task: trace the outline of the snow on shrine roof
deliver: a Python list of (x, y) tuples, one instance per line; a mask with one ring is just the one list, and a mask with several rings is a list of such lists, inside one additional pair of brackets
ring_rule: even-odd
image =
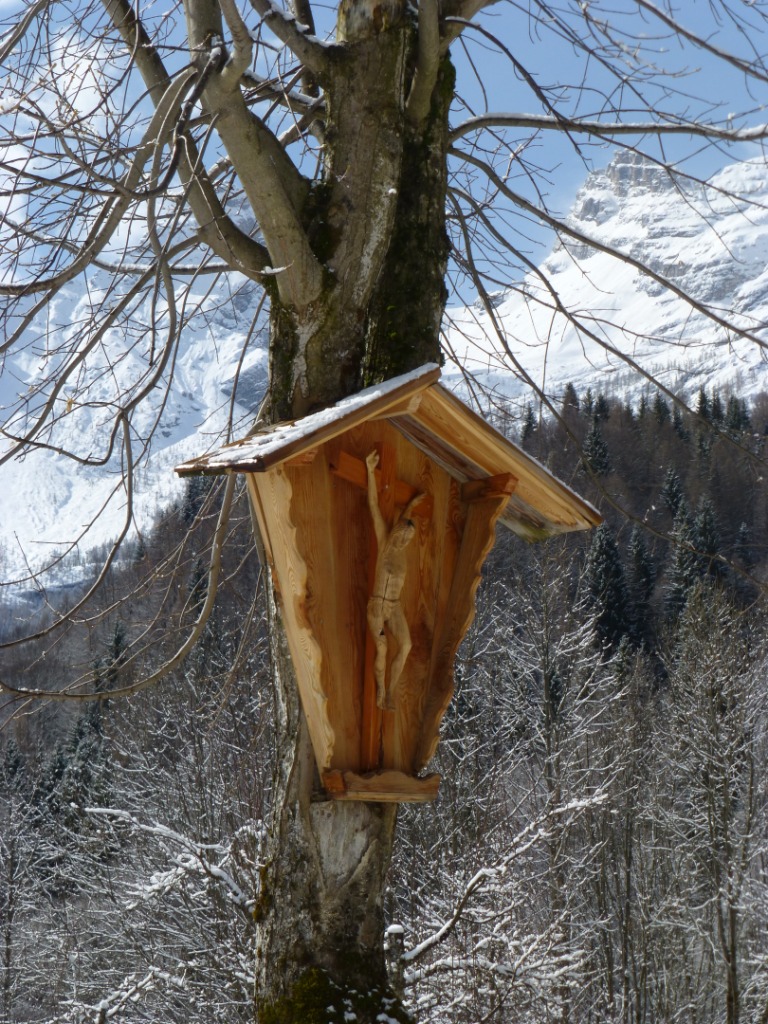
[(187, 461), (175, 469), (180, 476), (242, 472), (261, 473), (313, 449), (368, 419), (387, 417), (389, 423), (461, 483), (509, 473), (519, 481), (499, 522), (530, 540), (559, 533), (593, 528), (603, 520), (592, 506), (438, 383), (441, 371), (436, 364), (427, 364), (412, 372), (364, 390), (328, 408), (298, 420), (278, 423), (204, 456)]

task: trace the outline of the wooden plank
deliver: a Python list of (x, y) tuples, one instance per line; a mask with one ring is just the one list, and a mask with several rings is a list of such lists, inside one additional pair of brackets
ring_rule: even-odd
[(292, 458), (308, 449), (317, 447), (362, 423), (389, 413), (402, 405), (406, 400), (433, 385), (440, 377), (440, 368), (431, 364), (420, 372), (404, 375), (404, 383), (370, 388), (370, 398), (363, 392), (360, 399), (354, 396), (316, 414), (312, 414), (299, 421), (277, 424), (270, 428), (236, 442), (206, 456), (186, 462), (175, 469), (179, 475), (214, 474), (238, 471), (263, 472)]
[[(338, 452), (330, 466), (331, 473), (367, 492), (367, 469), (364, 461), (354, 456), (342, 449)], [(418, 492), (417, 488), (400, 479), (396, 479), (394, 483), (394, 500), (395, 506), (404, 508), (415, 497)], [(430, 519), (431, 515), (432, 503), (428, 494), (413, 511), (414, 518)], [(376, 468), (375, 473), (377, 485), (381, 490), (381, 470)]]
[(462, 501), (466, 503), (497, 497), (509, 497), (514, 491), (518, 483), (518, 479), (510, 473), (506, 473), (469, 482), (462, 485), (461, 492)]
[(519, 448), (503, 436), (454, 396), (438, 384), (424, 392), (418, 411), (414, 415), (395, 418), (391, 421), (409, 439), (432, 457), (458, 480), (463, 482), (507, 472), (519, 477), (516, 508), (523, 520), (530, 517), (532, 534), (541, 529), (550, 533), (591, 528), (602, 521), (596, 510)]
[(274, 560), (271, 547), (271, 540), (267, 526), (262, 500), (257, 482), (263, 478), (258, 478), (251, 474), (245, 475), (247, 489), (252, 508), (256, 519), (265, 555), (274, 576)]
[(335, 735), (331, 766), (358, 769), (360, 765), (361, 684), (364, 643), (365, 579), (360, 587), (359, 575), (363, 575), (368, 549), (366, 528), (367, 510), (361, 496), (351, 488), (335, 480), (328, 471), (328, 452), (323, 447), (312, 464), (295, 468), (282, 467), (292, 483), (292, 517), (298, 527), (296, 542), (307, 569), (307, 593), (303, 606), (304, 613), (321, 651), (321, 687), (327, 698), (327, 713)]
[[(426, 453), (458, 482), (466, 482), (486, 477), (488, 471), (479, 467), (462, 453), (456, 450), (414, 419), (401, 418), (395, 421), (400, 432), (417, 447)], [(565, 532), (587, 528), (583, 523), (570, 526), (550, 520), (542, 512), (513, 494), (500, 521), (507, 528), (527, 541), (538, 541)]]
[(301, 467), (309, 465), (314, 461), (318, 453), (318, 448), (313, 448), (301, 453), (286, 461), (285, 465), (288, 467), (293, 468)]
[(496, 524), (509, 498), (503, 494), (495, 497), (474, 501), (469, 506), (447, 605), (446, 616), (441, 634), (434, 646), (429, 690), (421, 731), (421, 745), (417, 766), (424, 765), (433, 755), (439, 739), (439, 725), (454, 693), (454, 659), (459, 646), (473, 620), (475, 612), (475, 596), (481, 577), (482, 566), (494, 542)]
[(257, 488), (266, 531), (270, 537), (275, 576), (279, 585), (279, 599), (286, 636), (316, 758), (321, 771), (330, 766), (336, 735), (328, 715), (327, 696), (322, 686), (323, 654), (308, 614), (308, 567), (297, 541), (297, 530), (292, 517), (292, 487), (286, 471), (279, 467), (258, 481)]
[(437, 797), (441, 777), (437, 774), (431, 774), (423, 778), (408, 775), (402, 772), (389, 770), (360, 774), (350, 771), (335, 771), (322, 773), (323, 785), (329, 797), (337, 800), (375, 802), (431, 802)]
[(420, 392), (409, 397), (401, 403), (389, 409), (384, 413), (371, 418), (372, 420), (389, 419), (395, 416), (414, 414), (418, 409), (422, 398), (422, 393)]

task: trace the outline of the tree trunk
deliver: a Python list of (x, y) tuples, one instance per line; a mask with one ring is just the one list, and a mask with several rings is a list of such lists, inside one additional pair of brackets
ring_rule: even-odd
[(259, 935), (256, 997), (259, 1024), (324, 1024), (337, 1018), (326, 1009), (333, 1005), (341, 1022), (345, 1012), (356, 1012), (358, 1021), (373, 1023), (381, 1012), (405, 1021), (409, 1019), (398, 1012), (388, 985), (383, 946), (383, 891), (391, 854), (396, 806), (320, 800), (314, 757), (298, 695), (287, 646), (271, 605), (273, 661), (278, 688), (278, 747), (281, 753), (276, 781), (277, 792), (271, 851), (256, 912)]
[[(446, 296), (444, 280), (449, 248), (445, 222), (447, 114), (453, 92), (453, 71), (447, 59), (440, 68), (426, 122), (410, 123), (405, 112), (407, 72), (415, 40), (412, 27), (405, 23), (372, 39), (362, 38), (347, 61), (334, 71), (326, 136), (328, 140), (324, 181), (313, 188), (305, 208), (307, 231), (328, 274), (322, 295), (306, 307), (283, 304), (276, 290), (272, 297), (269, 417), (273, 420), (299, 417), (368, 385), (440, 359), (439, 332)], [(274, 603), (271, 616), (274, 670), (279, 704), (277, 777), (271, 849), (256, 914), (259, 936), (255, 1011), (260, 1024), (328, 1024), (353, 1011), (359, 1024), (373, 1024), (383, 1012), (392, 1020), (410, 1021), (388, 982), (384, 952), (383, 895), (392, 849), (396, 810), (392, 805), (325, 800), (321, 791), (285, 640)], [(370, 89), (361, 91), (359, 75), (365, 75)]]

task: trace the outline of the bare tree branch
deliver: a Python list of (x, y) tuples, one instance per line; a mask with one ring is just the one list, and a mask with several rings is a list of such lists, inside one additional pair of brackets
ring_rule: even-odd
[[(221, 508), (211, 548), (206, 597), (196, 620), (184, 641), (173, 656), (157, 669), (135, 683), (107, 691), (77, 693), (72, 691), (88, 684), (88, 680), (83, 680), (65, 689), (58, 691), (14, 687), (0, 679), (0, 692), (5, 692), (16, 698), (30, 697), (55, 701), (103, 700), (131, 695), (153, 686), (181, 664), (195, 646), (207, 623), (215, 603), (221, 567), (222, 546), (227, 529), (235, 489), (236, 477), (232, 474), (226, 478)], [(52, 627), (26, 639), (36, 639), (51, 631)], [(101, 575), (108, 570), (106, 565)], [(86, 602), (81, 600), (79, 607)]]
[(27, 8), (15, 27), (5, 36), (0, 47), (0, 65), (4, 64), (16, 46), (26, 33), (33, 21), (50, 7), (54, 0), (37, 0)]
[(0, 285), (0, 294), (13, 295), (23, 295), (46, 291), (56, 290), (79, 275), (108, 244), (120, 225), (138, 187), (146, 164), (153, 156), (157, 148), (168, 135), (172, 124), (179, 115), (182, 97), (195, 73), (194, 69), (188, 68), (173, 81), (160, 99), (141, 144), (137, 150), (129, 170), (118, 186), (115, 195), (107, 199), (76, 259), (63, 271), (51, 278), (39, 277), (17, 285)]
[(498, 127), (521, 128), (533, 131), (557, 131), (578, 134), (585, 134), (610, 141), (614, 137), (628, 135), (640, 135), (700, 137), (732, 142), (753, 142), (768, 138), (768, 124), (739, 129), (686, 121), (609, 122), (520, 113), (490, 112), (470, 118), (450, 131), (451, 143), (473, 132)]
[(453, 43), (479, 12), (492, 6), (500, 0), (450, 0), (441, 5), (442, 37), (441, 54), (445, 54)]
[(417, 61), (410, 93), (407, 100), (406, 115), (416, 125), (421, 124), (428, 115), (431, 103), (433, 90), (437, 79), (440, 60), (440, 43), (439, 4), (438, 0), (420, 0), (418, 16), (418, 42)]
[[(745, 75), (764, 83), (768, 82), (768, 72), (762, 62), (755, 59), (751, 60), (745, 60), (723, 48), (717, 46), (701, 34), (687, 29), (675, 18), (649, 0), (634, 0), (640, 8), (649, 12), (672, 30), (677, 37), (684, 39), (722, 61), (735, 67)], [(586, 18), (592, 18), (588, 4), (584, 11)]]
[[(221, 258), (245, 275), (257, 280), (267, 261), (264, 248), (239, 229), (226, 214), (213, 187), (204, 172), (193, 139), (186, 133), (179, 161), (179, 171), (184, 187), (189, 190), (190, 205), (200, 228), (200, 237)], [(127, 43), (153, 102), (157, 104), (169, 81), (169, 77), (161, 59), (130, 4), (125, 0), (103, 0), (105, 9)]]
[(302, 62), (305, 67), (314, 74), (321, 77), (327, 69), (328, 55), (327, 49), (314, 35), (314, 27), (313, 23), (301, 24), (297, 19), (271, 0), (250, 0), (252, 7), (261, 17), (263, 22)]
[(510, 189), (499, 175), (484, 161), (470, 154), (464, 153), (459, 150), (453, 150), (454, 154), (483, 171), (493, 183), (497, 189), (515, 204), (558, 232), (594, 249), (607, 253), (635, 268), (639, 273), (652, 279), (680, 298), (692, 308), (706, 316), (713, 323), (752, 342), (762, 349), (768, 349), (768, 343), (757, 334), (727, 319), (711, 307), (697, 300), (685, 290), (638, 259), (618, 250), (583, 232), (532, 203)]

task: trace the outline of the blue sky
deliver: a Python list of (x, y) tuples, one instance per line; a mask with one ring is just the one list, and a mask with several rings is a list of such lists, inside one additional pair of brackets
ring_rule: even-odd
[[(742, 74), (696, 48), (677, 39), (654, 17), (639, 15), (636, 0), (588, 0), (587, 11), (596, 22), (608, 16), (624, 36), (617, 41), (624, 44), (634, 36), (644, 47), (643, 58), (654, 61), (661, 71), (671, 71), (684, 76), (672, 82), (683, 94), (664, 98), (657, 89), (650, 89), (671, 112), (692, 117), (702, 113), (714, 121), (732, 112), (748, 115), (737, 123), (757, 124), (768, 118), (755, 97), (765, 89), (765, 83), (755, 83), (749, 93)], [(571, 85), (560, 97), (566, 111), (592, 117), (599, 115), (606, 91), (615, 88), (616, 82), (546, 27), (529, 20), (528, 7), (541, 8), (538, 0), (501, 0), (477, 17), (480, 24), (504, 42), (512, 54), (540, 86)], [(473, 112), (496, 111), (543, 113), (542, 104), (505, 54), (501, 53), (478, 30), (466, 29), (462, 42), (454, 47), (460, 90)], [(536, 165), (535, 186), (543, 191), (548, 205), (559, 213), (566, 213), (589, 168), (606, 166), (612, 152), (607, 146), (580, 140), (578, 149), (560, 133), (541, 133), (525, 150), (524, 157)], [(753, 31), (743, 32), (725, 17), (715, 18), (717, 0), (683, 0), (673, 6), (676, 18), (689, 29), (701, 32), (709, 41), (747, 57), (752, 44), (759, 49), (764, 41)], [(682, 166), (704, 178), (731, 161), (758, 154), (757, 147), (739, 146), (721, 152), (696, 141), (676, 139), (666, 142), (664, 152), (675, 159), (688, 158)], [(523, 175), (515, 176), (516, 166), (508, 151), (499, 155), (497, 166), (508, 164), (512, 183), (531, 199), (535, 197), (534, 184)], [(576, 0), (552, 0), (577, 29), (583, 31), (584, 22)], [(531, 236), (541, 244), (529, 247), (530, 254), (539, 258), (552, 239), (548, 231), (534, 230)], [(756, 20), (761, 5), (731, 0), (731, 10)], [(15, 0), (0, 0), (0, 11), (7, 19), (23, 7)], [(318, 24), (331, 21), (336, 4), (318, 5)], [(660, 153), (656, 140), (628, 139), (653, 153)], [(522, 131), (510, 134), (512, 147), (524, 140), (527, 134)], [(463, 120), (466, 113), (457, 107), (452, 118), (455, 124)], [(647, 111), (637, 110), (639, 120), (648, 120)], [(580, 92), (576, 87), (586, 81), (588, 88)]]
[[(651, 15), (640, 16), (635, 0), (591, 0), (588, 11), (596, 19), (609, 16), (623, 35), (616, 42), (641, 46), (634, 66), (642, 73), (645, 64), (677, 76), (648, 83), (646, 94), (672, 115), (718, 123), (734, 113), (736, 127), (768, 122), (768, 114), (754, 97), (766, 89), (761, 81), (747, 87), (743, 73), (677, 37)], [(572, 85), (561, 92), (562, 111), (589, 118), (602, 116), (608, 94), (616, 89), (617, 81), (545, 27), (531, 28), (526, 4), (503, 0), (480, 15), (480, 23), (497, 35), (540, 86)], [(560, 215), (567, 212), (589, 169), (605, 167), (614, 151), (605, 144), (578, 139), (578, 148), (560, 132), (542, 132), (522, 155), (539, 167), (533, 184), (522, 174), (514, 175), (514, 161), (509, 169), (511, 183), (531, 200), (541, 188), (548, 207)], [(466, 29), (467, 53), (455, 47), (460, 87), (473, 109), (542, 114), (545, 108), (510, 60), (474, 30)], [(673, 6), (675, 18), (690, 31), (700, 32), (710, 43), (748, 59), (751, 47), (768, 46), (768, 41), (756, 32), (760, 10), (743, 3), (730, 3), (731, 10), (754, 19), (753, 30), (741, 32), (738, 25), (714, 16), (709, 0), (686, 0)], [(656, 138), (625, 137), (626, 142), (656, 157), (677, 160), (685, 171), (704, 179), (731, 162), (761, 154), (756, 144), (714, 148), (700, 139), (668, 137), (661, 146)], [(555, 239), (549, 229), (530, 227), (530, 244), (522, 243), (528, 255), (538, 263)], [(567, 12), (574, 27), (584, 30), (577, 4), (562, 0), (557, 9)], [(639, 108), (623, 113), (622, 121), (649, 121), (648, 111)], [(510, 132), (513, 144), (525, 138), (525, 132)], [(525, 230), (519, 218), (509, 230)], [(464, 301), (470, 298), (466, 285), (459, 290)], [(581, 91), (577, 87), (582, 81), (588, 86)], [(628, 49), (630, 66), (634, 49)], [(456, 110), (454, 122), (463, 118)]]

